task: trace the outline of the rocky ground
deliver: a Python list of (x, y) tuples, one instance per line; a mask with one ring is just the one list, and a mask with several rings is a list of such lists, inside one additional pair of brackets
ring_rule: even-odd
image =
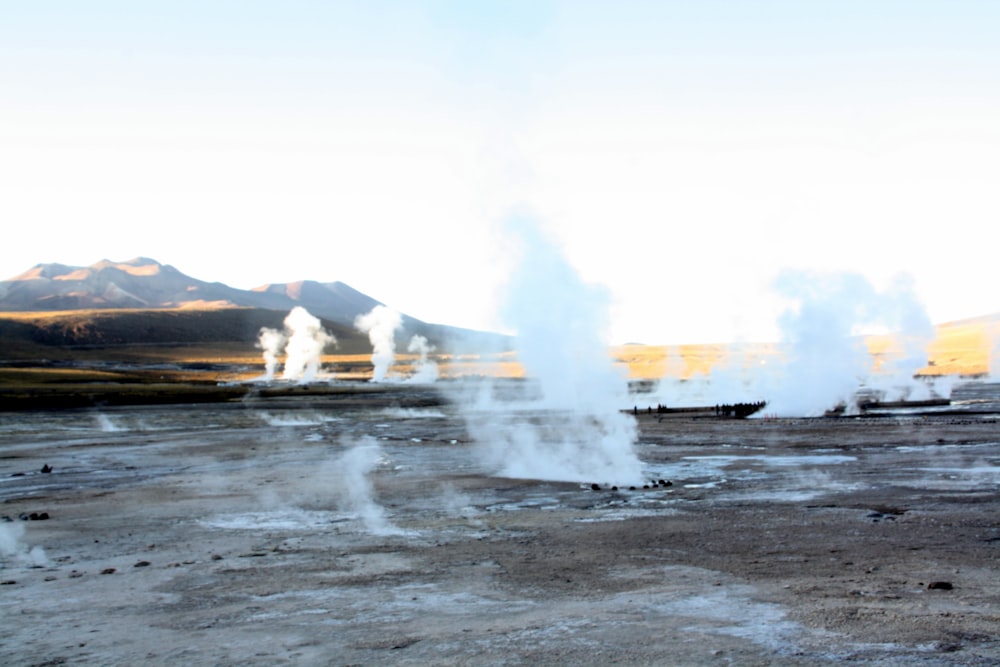
[[(406, 407), (405, 392), (370, 403), (211, 405), (4, 414), (0, 461), (0, 560), (0, 663), (14, 665), (369, 665), (675, 664), (764, 665), (870, 664), (989, 665), (1000, 664), (1000, 425), (989, 411), (792, 420), (735, 420), (639, 414), (639, 453), (650, 480), (634, 487), (500, 478), (485, 469), (459, 417), (449, 405)], [(359, 468), (351, 453), (359, 441), (370, 458)]]

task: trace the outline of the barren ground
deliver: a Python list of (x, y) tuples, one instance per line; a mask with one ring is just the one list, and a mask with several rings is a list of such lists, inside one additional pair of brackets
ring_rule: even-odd
[[(369, 665), (673, 664), (766, 665), (868, 664), (993, 665), (1000, 663), (1000, 431), (996, 414), (888, 414), (880, 417), (769, 421), (669, 418), (639, 414), (639, 453), (651, 479), (671, 481), (670, 486), (591, 490), (590, 484), (505, 479), (489, 475), (451, 406), (427, 407), (427, 389), (411, 389), (348, 401), (278, 400), (260, 403), (0, 414), (0, 512), (8, 540), (0, 574), (0, 663), (12, 665)], [(368, 478), (386, 523), (379, 525), (344, 498), (343, 451), (361, 436), (376, 437), (383, 456)]]

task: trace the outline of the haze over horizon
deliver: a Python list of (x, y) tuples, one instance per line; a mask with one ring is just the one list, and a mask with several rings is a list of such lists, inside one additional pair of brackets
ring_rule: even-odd
[(1000, 311), (995, 294), (1000, 140), (1000, 6), (985, 3), (843, 2), (495, 2), (467, 3), (440, 1), (359, 3), (3, 3), (0, 14), (0, 215), (16, 242), (0, 244), (0, 278), (11, 278), (40, 263), (79, 265), (149, 256), (194, 277), (243, 289), (301, 280), (340, 281), (421, 320), (485, 330), (507, 330), (495, 305), (513, 263), (504, 225), (512, 214), (531, 216), (585, 281), (607, 291), (611, 308), (608, 342), (678, 343), (776, 339), (783, 297), (772, 286), (786, 271), (858, 274), (881, 292), (905, 281), (935, 324)]

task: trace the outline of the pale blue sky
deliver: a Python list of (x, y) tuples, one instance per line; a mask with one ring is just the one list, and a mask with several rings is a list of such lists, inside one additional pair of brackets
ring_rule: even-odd
[(80, 264), (150, 255), (198, 278), (244, 287), (302, 279), (341, 280), (420, 319), (476, 328), (500, 328), (496, 296), (510, 269), (500, 229), (510, 209), (531, 210), (585, 280), (605, 286), (614, 300), (610, 341), (685, 342), (773, 338), (778, 304), (769, 285), (783, 267), (857, 271), (877, 285), (908, 272), (935, 322), (996, 312), (1000, 151), (1000, 2), (722, 2), (0, 2), (0, 212), (9, 240), (0, 246), (0, 277), (11, 277), (42, 261)]

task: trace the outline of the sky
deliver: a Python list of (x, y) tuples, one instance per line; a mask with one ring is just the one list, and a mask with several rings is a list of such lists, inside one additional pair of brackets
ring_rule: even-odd
[(783, 269), (858, 273), (878, 287), (906, 275), (934, 323), (1000, 312), (998, 248), (1000, 209), (1000, 2), (960, 0), (662, 1), (429, 0), (85, 2), (0, 0), (0, 217), (6, 234), (0, 249), (0, 278), (11, 278), (42, 262), (81, 265), (149, 256), (197, 278), (243, 288), (299, 280), (342, 281), (399, 311), (429, 322), (506, 332), (499, 305), (513, 265), (504, 223), (512, 216), (532, 218), (584, 281), (606, 291), (611, 301), (607, 342), (684, 343), (775, 339), (782, 302), (772, 286)]

